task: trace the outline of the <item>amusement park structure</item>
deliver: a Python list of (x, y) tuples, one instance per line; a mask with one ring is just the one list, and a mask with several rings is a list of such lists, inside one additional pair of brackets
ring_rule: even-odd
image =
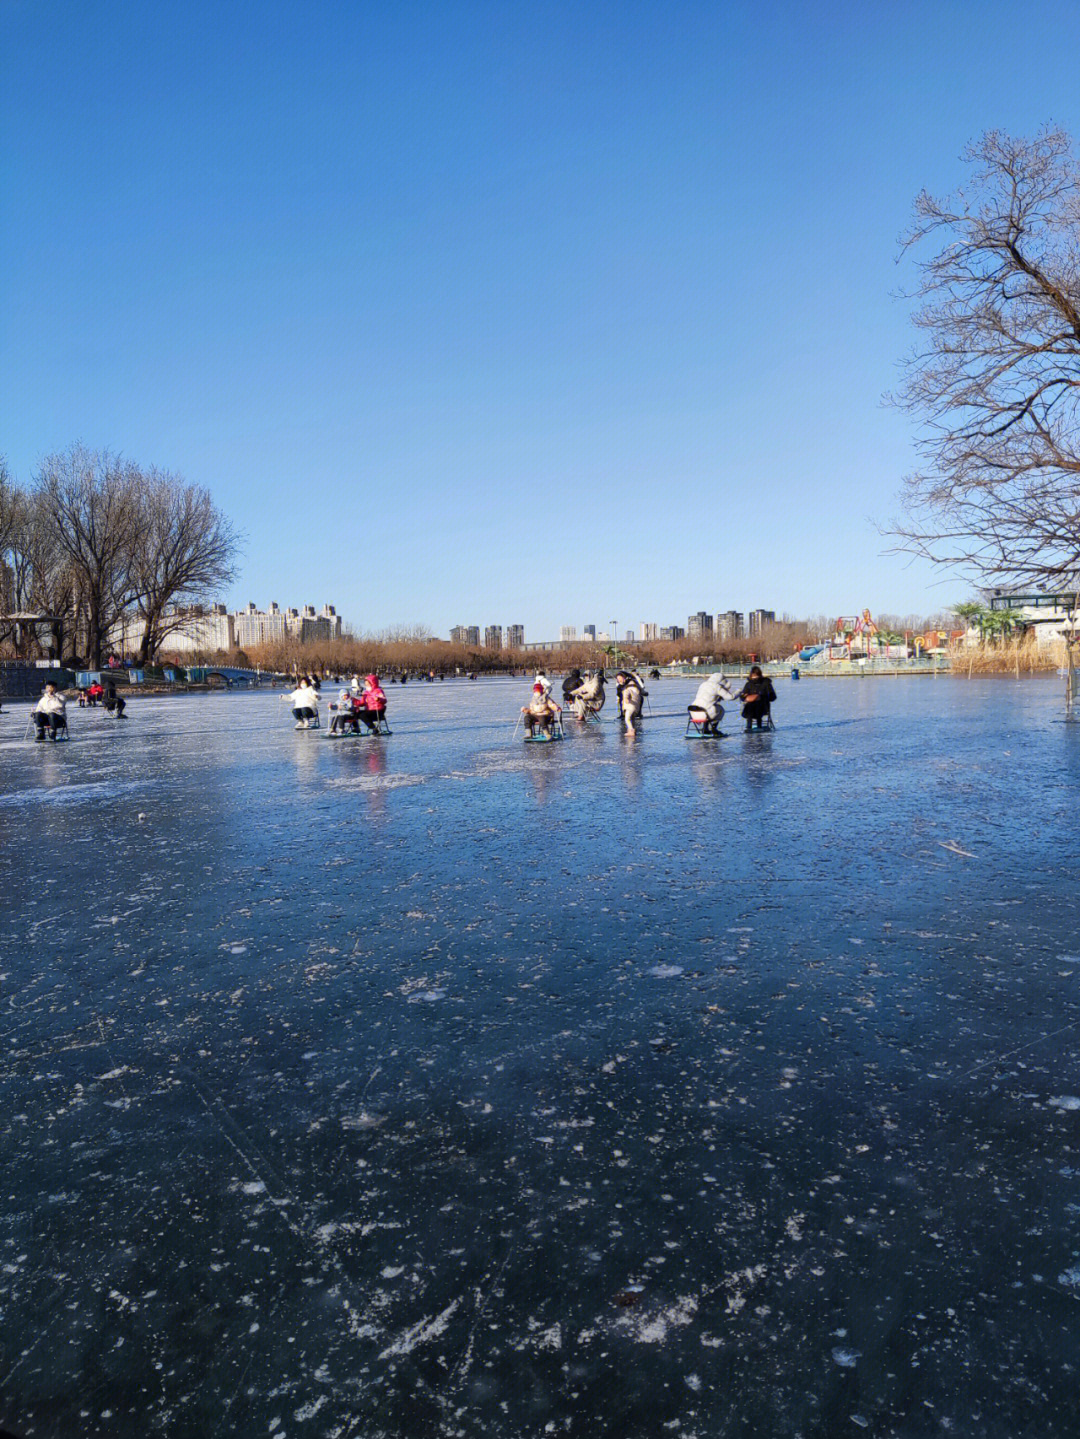
[(848, 662), (894, 661), (915, 658), (945, 650), (949, 644), (962, 636), (964, 631), (932, 630), (922, 634), (907, 630), (902, 633), (883, 628), (873, 618), (869, 608), (864, 608), (861, 614), (841, 616), (836, 619), (832, 634), (820, 645), (806, 647), (799, 653), (803, 662), (822, 664)]

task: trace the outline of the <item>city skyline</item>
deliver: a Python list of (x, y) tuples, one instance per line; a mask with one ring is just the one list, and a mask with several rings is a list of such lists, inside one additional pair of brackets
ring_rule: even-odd
[(0, 140), (11, 202), (0, 246), (5, 285), (0, 354), (7, 403), (0, 447), (17, 482), (28, 483), (43, 456), (79, 441), (203, 485), (246, 538), (237, 584), (219, 599), (238, 611), (251, 593), (300, 593), (314, 582), (366, 631), (421, 625), (441, 635), (477, 604), (554, 637), (568, 613), (683, 626), (707, 579), (792, 615), (839, 612), (853, 605), (928, 615), (972, 596), (973, 584), (892, 552), (885, 533), (913, 458), (914, 419), (883, 404), (917, 338), (910, 319), (917, 258), (899, 248), (920, 189), (946, 195), (965, 181), (961, 150), (991, 126), (1030, 136), (1049, 120), (1080, 136), (1080, 91), (1073, 72), (1080, 8), (1060, 0), (1021, 13), (1014, 0), (986, 0), (976, 27), (966, 6), (730, 3), (510, 7), (391, 4), (321, 8), (270, 0), (256, 12), (207, 4), (94, 7), (47, 0), (0, 9)]

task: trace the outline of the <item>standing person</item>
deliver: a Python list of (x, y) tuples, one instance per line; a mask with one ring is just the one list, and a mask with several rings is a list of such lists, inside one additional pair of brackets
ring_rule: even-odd
[(689, 710), (703, 712), (707, 717), (702, 726), (703, 733), (723, 738), (719, 726), (725, 712), (721, 701), (735, 699), (722, 674), (714, 674), (707, 677), (699, 686)]
[(628, 734), (635, 735), (640, 718), (645, 692), (637, 675), (621, 669), (616, 675), (617, 695), (619, 711)]
[(742, 715), (745, 721), (745, 731), (750, 732), (756, 722), (756, 729), (762, 729), (764, 720), (769, 717), (771, 703), (775, 701), (777, 696), (771, 679), (764, 676), (761, 667), (755, 664), (751, 668), (746, 681), (735, 698), (743, 701)]
[(309, 729), (313, 720), (318, 725), (318, 697), (308, 678), (304, 676), (290, 697), (296, 722), (295, 729)]
[(43, 742), (47, 728), (51, 739), (54, 743), (59, 731), (67, 729), (66, 718), (66, 698), (59, 693), (55, 684), (48, 683), (31, 713), (36, 729), (35, 742)]
[(360, 697), (360, 707), (357, 712), (370, 733), (378, 733), (387, 708), (387, 698), (376, 674), (366, 676), (364, 689)]

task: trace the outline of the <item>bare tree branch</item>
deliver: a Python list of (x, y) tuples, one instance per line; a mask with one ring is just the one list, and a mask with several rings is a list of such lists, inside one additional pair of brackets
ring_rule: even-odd
[(1064, 132), (1047, 129), (1034, 140), (1015, 139), (993, 130), (965, 153), (974, 171), (970, 188), (942, 202), (923, 192), (916, 200), (916, 218), (905, 247), (934, 243), (938, 252), (922, 262), (916, 327), (927, 341), (907, 362), (904, 386), (895, 401), (919, 418), (922, 467), (905, 481), (904, 516), (891, 527), (900, 548), (966, 572), (984, 586), (1076, 588), (1080, 575), (1080, 175)]

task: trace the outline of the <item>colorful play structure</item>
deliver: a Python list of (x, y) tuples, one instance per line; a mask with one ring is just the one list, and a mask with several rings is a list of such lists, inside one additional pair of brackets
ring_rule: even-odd
[(869, 607), (860, 613), (836, 618), (832, 635), (825, 643), (803, 647), (798, 656), (800, 663), (818, 666), (854, 662), (861, 663), (906, 661), (933, 655), (941, 652), (963, 635), (963, 631), (932, 630), (922, 634), (907, 630), (902, 634), (882, 630), (872, 617)]

